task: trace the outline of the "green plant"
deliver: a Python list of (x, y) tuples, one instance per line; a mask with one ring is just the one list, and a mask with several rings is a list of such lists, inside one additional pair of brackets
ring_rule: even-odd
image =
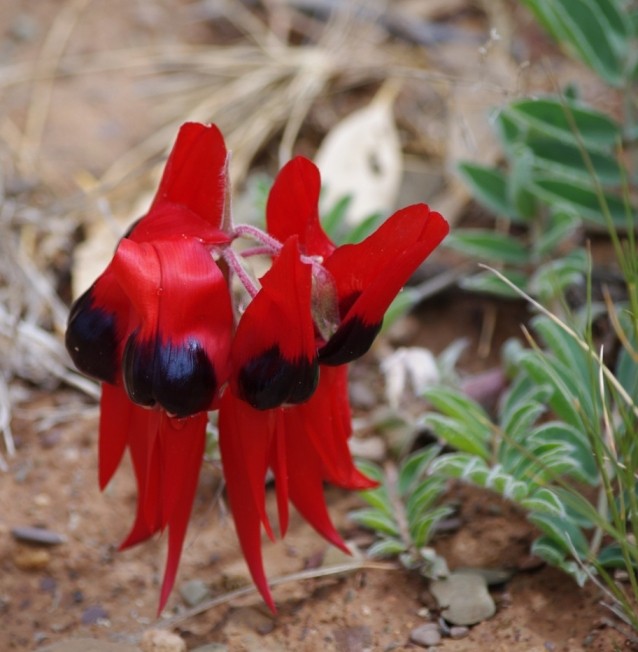
[[(515, 370), (510, 387), (500, 404), (495, 419), (491, 419), (479, 405), (456, 390), (436, 387), (425, 394), (438, 412), (427, 414), (422, 421), (442, 440), (458, 449), (434, 459), (429, 470), (432, 475), (460, 479), (494, 491), (522, 507), (541, 533), (532, 546), (532, 551), (549, 563), (565, 570), (581, 584), (589, 577), (600, 576), (626, 620), (638, 630), (638, 621), (631, 599), (614, 579), (610, 569), (621, 567), (627, 572), (633, 597), (638, 595), (638, 491), (638, 443), (634, 437), (638, 426), (638, 314), (624, 305), (613, 309), (620, 310), (618, 322), (624, 322), (622, 336), (623, 346), (611, 369), (604, 364), (591, 336), (592, 318), (584, 320), (580, 333), (546, 311), (532, 320), (532, 327), (544, 343), (543, 349), (530, 336), (531, 349), (513, 341), (505, 347), (506, 367)], [(633, 294), (638, 276), (638, 256), (634, 256)]]
[(370, 462), (360, 462), (359, 467), (364, 473), (379, 482), (378, 488), (361, 492), (361, 496), (370, 506), (353, 512), (349, 515), (353, 521), (376, 532), (379, 539), (367, 550), (370, 556), (377, 557), (398, 556), (405, 566), (411, 568), (420, 568), (424, 574), (431, 574), (434, 557), (425, 549), (439, 522), (453, 512), (451, 507), (439, 503), (447, 485), (444, 476), (436, 476), (429, 473), (430, 466), (441, 450), (441, 446), (431, 445), (408, 456), (398, 468), (392, 463), (387, 463), (384, 468)]
[[(515, 286), (547, 303), (559, 299), (568, 287), (584, 281), (586, 258), (582, 245), (582, 230), (606, 228), (608, 217), (619, 230), (626, 228), (627, 212), (634, 209), (635, 198), (627, 193), (628, 171), (618, 155), (620, 145), (625, 151), (624, 160), (630, 160), (638, 135), (634, 118), (637, 108), (635, 89), (638, 73), (638, 10), (619, 0), (524, 0), (541, 24), (570, 52), (600, 75), (603, 81), (618, 89), (623, 101), (624, 112), (620, 121), (579, 100), (573, 87), (562, 94), (514, 101), (500, 109), (495, 121), (496, 131), (504, 152), (504, 165), (490, 166), (469, 162), (459, 164), (459, 173), (477, 200), (497, 217), (497, 229), (457, 229), (446, 241), (447, 246), (500, 268)], [(480, 271), (463, 282), (466, 289), (514, 297), (513, 289), (497, 281), (493, 275)]]
[[(497, 216), (497, 229), (456, 229), (445, 244), (469, 256), (496, 265), (500, 271), (485, 268), (463, 282), (465, 288), (528, 300), (538, 312), (525, 331), (529, 347), (514, 339), (503, 348), (503, 364), (511, 383), (493, 416), (456, 388), (439, 386), (424, 392), (434, 411), (423, 416), (421, 423), (455, 451), (431, 457), (434, 446), (409, 458), (428, 457), (427, 472), (441, 499), (444, 478), (461, 480), (495, 492), (523, 508), (539, 533), (531, 548), (535, 554), (574, 577), (579, 584), (594, 579), (608, 596), (607, 605), (633, 629), (638, 630), (638, 455), (638, 257), (634, 230), (637, 199), (635, 161), (638, 151), (638, 130), (636, 125), (638, 66), (638, 6), (622, 0), (523, 0), (545, 28), (572, 54), (597, 73), (622, 100), (623, 113), (618, 120), (578, 100), (575, 91), (512, 102), (500, 110), (495, 122), (505, 157), (504, 166), (497, 167), (465, 162), (458, 169), (477, 200)], [(605, 303), (595, 303), (592, 298), (596, 270), (583, 245), (585, 229), (608, 233), (624, 283), (620, 298), (613, 302), (606, 288), (597, 284)], [(376, 549), (388, 554), (407, 550), (396, 516), (412, 496), (398, 490), (389, 501), (385, 480), (372, 513), (384, 512), (387, 527)], [(585, 302), (573, 313), (564, 299), (566, 289), (577, 282), (585, 289)], [(606, 351), (595, 335), (595, 326), (602, 321), (616, 333), (612, 350)], [(359, 521), (381, 532), (373, 517)], [(616, 579), (615, 570), (622, 569), (627, 582)], [(407, 530), (418, 531), (418, 518)]]

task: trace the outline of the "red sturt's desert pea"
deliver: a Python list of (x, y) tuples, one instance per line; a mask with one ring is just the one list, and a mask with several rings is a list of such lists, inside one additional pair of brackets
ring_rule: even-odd
[[(441, 215), (422, 203), (399, 210), (361, 243), (336, 247), (321, 228), (318, 210), (320, 175), (314, 163), (299, 156), (285, 165), (275, 180), (266, 208), (267, 232), (231, 221), (228, 194), (228, 152), (216, 126), (188, 123), (181, 127), (150, 210), (121, 238), (111, 262), (91, 287), (72, 306), (65, 343), (77, 368), (102, 382), (99, 446), (99, 484), (106, 487), (128, 447), (136, 474), (138, 493), (137, 515), (122, 548), (139, 543), (167, 528), (168, 554), (159, 605), (162, 610), (174, 583), (204, 452), (208, 411), (219, 410), (219, 443), (227, 493), (241, 547), (254, 581), (271, 610), (275, 608), (263, 567), (260, 538), (262, 525), (270, 537), (274, 536), (265, 508), (265, 475), (270, 468), (274, 475), (281, 536), (287, 531), (289, 501), (331, 544), (346, 549), (328, 514), (322, 489), (325, 481), (347, 489), (367, 489), (376, 484), (356, 470), (347, 445), (352, 426), (347, 389), (347, 364), (366, 352), (381, 328), (384, 313), (412, 273), (446, 236), (449, 227)], [(242, 262), (254, 254), (268, 255), (273, 263), (257, 285)], [(257, 245), (238, 254), (231, 245), (237, 238), (251, 238)], [(241, 300), (229, 289), (235, 275), (247, 290)]]

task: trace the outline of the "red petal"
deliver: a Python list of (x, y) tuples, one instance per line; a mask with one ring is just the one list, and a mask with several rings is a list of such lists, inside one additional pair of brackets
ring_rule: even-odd
[(136, 319), (129, 326), (131, 337), (124, 356), (124, 378), (129, 396), (138, 403), (151, 406), (157, 402), (172, 414), (188, 416), (212, 407), (217, 391), (229, 375), (230, 338), (233, 326), (233, 314), (227, 285), (222, 273), (203, 244), (195, 240), (176, 240), (141, 243), (125, 240), (120, 243), (113, 262), (115, 275), (131, 302)]
[(274, 613), (275, 608), (263, 567), (261, 548), (260, 523), (263, 523), (271, 539), (272, 533), (265, 509), (265, 479), (270, 453), (276, 411), (263, 412), (255, 410), (232, 394), (228, 388), (220, 400), (219, 429), (219, 443), (228, 498), (243, 554), (254, 582), (266, 602)]
[(296, 157), (283, 167), (276, 178), (269, 195), (266, 210), (266, 216), (268, 232), (281, 242), (285, 242), (290, 236), (298, 235), (301, 250), (308, 255), (328, 256), (334, 251), (335, 247), (323, 230), (320, 223), (318, 207), (321, 184), (319, 169), (310, 161), (302, 157)]
[(360, 317), (365, 325), (380, 323), (389, 305), (416, 269), (440, 243), (449, 232), (449, 225), (439, 213), (433, 212), (423, 203), (402, 209), (395, 213), (372, 234), (361, 243), (339, 247), (325, 262), (325, 266), (334, 278), (340, 302), (344, 304), (341, 318), (346, 321), (354, 316)]
[(270, 409), (287, 402), (296, 403), (306, 400), (316, 388), (318, 368), (316, 357), (315, 334), (311, 311), (312, 270), (310, 265), (301, 262), (296, 236), (292, 236), (285, 244), (270, 270), (261, 278), (262, 288), (248, 306), (239, 323), (232, 347), (232, 363), (235, 374), (232, 381), (237, 395), (259, 409)]
[(129, 429), (131, 422), (131, 412), (134, 407), (126, 395), (122, 388), (104, 383), (102, 387), (102, 392), (100, 404), (99, 445), (98, 457), (99, 461), (99, 482), (100, 490), (104, 489), (114, 474), (122, 459), (128, 441)]
[(190, 210), (183, 206), (176, 204), (165, 202), (155, 207), (144, 217), (133, 226), (126, 238), (136, 242), (147, 242), (159, 240), (167, 240), (189, 238), (197, 239), (209, 245), (218, 245), (228, 243), (230, 240), (227, 234)]
[(159, 307), (162, 285), (162, 271), (155, 247), (150, 243), (137, 243), (128, 239), (122, 239), (118, 246), (111, 265), (116, 279), (132, 306), (134, 313), (127, 329), (128, 333), (142, 326), (139, 336), (143, 339), (149, 339), (154, 337), (158, 327)]
[(288, 495), (288, 467), (286, 455), (285, 426), (283, 415), (284, 411), (280, 409), (275, 411), (276, 417), (276, 421), (274, 431), (273, 444), (271, 450), (270, 463), (269, 463), (275, 477), (275, 483), (278, 511), (280, 536), (283, 538), (287, 531), (289, 520)]
[(193, 123), (186, 123), (180, 129), (175, 143), (167, 161), (160, 184), (151, 208), (151, 212), (164, 202), (183, 205), (217, 228), (221, 227), (226, 209), (227, 191), (227, 173), (228, 155), (221, 132), (216, 126)]
[(348, 554), (350, 553), (331, 521), (326, 507), (323, 489), (322, 465), (320, 460), (308, 450), (306, 437), (301, 436), (306, 426), (303, 415), (299, 409), (296, 407), (284, 410), (286, 447), (288, 459), (288, 482), (290, 498), (297, 509), (308, 522), (328, 541)]
[(169, 529), (167, 560), (161, 589), (158, 613), (161, 612), (173, 587), (177, 571), (198, 482), (205, 446), (207, 416), (206, 412), (184, 419), (172, 419), (162, 412), (160, 427), (161, 457), (161, 503), (163, 507), (163, 518)]
[(136, 478), (138, 493), (136, 518), (130, 532), (120, 545), (120, 549), (128, 548), (146, 540), (165, 526), (161, 496), (162, 471), (161, 466), (161, 451), (159, 439), (159, 433), (161, 414), (158, 410), (146, 410), (132, 403), (128, 443)]
[(307, 438), (307, 455), (311, 457), (316, 456), (321, 467), (321, 478), (346, 489), (369, 489), (377, 484), (359, 472), (354, 465), (347, 442), (351, 432), (346, 380), (346, 367), (322, 367), (319, 387), (311, 399), (302, 405), (288, 408), (287, 412), (298, 411), (298, 421), (304, 426), (300, 426), (296, 437)]
[(415, 270), (442, 240), (448, 232), (449, 226), (440, 214), (430, 211), (426, 205), (420, 204), (403, 209), (392, 216), (374, 233), (360, 244), (340, 246), (325, 262), (325, 267), (332, 275), (336, 285), (342, 321), (337, 330), (319, 351), (319, 359), (323, 364), (338, 365), (347, 363), (363, 355), (370, 347), (381, 327), (385, 311)]

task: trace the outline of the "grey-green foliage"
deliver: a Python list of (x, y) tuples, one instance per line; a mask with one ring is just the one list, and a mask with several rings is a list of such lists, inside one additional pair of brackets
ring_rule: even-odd
[[(545, 302), (558, 298), (570, 286), (583, 281), (585, 272), (584, 254), (577, 236), (583, 225), (594, 229), (611, 225), (620, 230), (630, 228), (629, 217), (636, 209), (628, 192), (637, 180), (619, 161), (618, 148), (622, 146), (629, 158), (636, 148), (638, 131), (634, 115), (638, 112), (636, 88), (638, 81), (638, 10), (622, 0), (523, 0), (539, 21), (569, 53), (593, 69), (605, 83), (622, 90), (625, 110), (621, 121), (577, 99), (574, 92), (514, 101), (501, 108), (495, 120), (496, 131), (504, 153), (504, 166), (492, 166), (466, 161), (459, 165), (459, 174), (477, 200), (505, 224), (511, 225), (507, 232), (481, 229), (456, 229), (446, 241), (447, 246), (487, 263), (499, 265), (513, 284)], [(499, 283), (488, 273), (479, 273), (463, 281), (467, 289), (514, 297), (514, 291)]]
[[(617, 414), (623, 407), (612, 387), (600, 382), (600, 367), (594, 352), (549, 317), (540, 316), (533, 319), (533, 327), (546, 348), (526, 349), (512, 342), (507, 348), (508, 368), (515, 370), (511, 385), (499, 405), (496, 418), (492, 420), (479, 404), (454, 389), (439, 387), (425, 393), (436, 411), (424, 415), (423, 425), (431, 429), (439, 439), (457, 450), (434, 459), (429, 472), (437, 477), (456, 478), (496, 492), (521, 506), (542, 534), (531, 547), (534, 553), (571, 574), (581, 583), (593, 569), (619, 564), (617, 540), (599, 550), (589, 547), (596, 527), (613, 538), (627, 539), (621, 522), (612, 527), (584, 495), (596, 496), (601, 490), (601, 465), (611, 458), (603, 414)], [(620, 355), (615, 370), (617, 376), (634, 388), (638, 382), (638, 360), (629, 355)], [(618, 442), (633, 436), (636, 418), (617, 421), (614, 435)], [(612, 487), (613, 476), (621, 467), (608, 469), (606, 480)], [(636, 446), (631, 444), (623, 449), (631, 456)], [(588, 492), (580, 491), (585, 485), (593, 488)]]
[(360, 462), (361, 470), (380, 484), (377, 488), (361, 492), (361, 496), (370, 506), (351, 513), (351, 517), (355, 522), (376, 532), (378, 539), (368, 550), (368, 554), (379, 557), (400, 556), (407, 553), (413, 559), (418, 557), (418, 551), (429, 542), (438, 522), (450, 514), (452, 510), (449, 506), (439, 504), (446, 487), (446, 478), (428, 474), (430, 466), (441, 450), (440, 446), (429, 446), (414, 453), (406, 458), (397, 470), (393, 466), (384, 469), (370, 462)]

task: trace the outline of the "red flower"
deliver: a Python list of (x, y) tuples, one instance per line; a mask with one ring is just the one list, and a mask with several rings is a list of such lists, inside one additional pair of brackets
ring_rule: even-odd
[(288, 503), (289, 499), (305, 519), (328, 541), (350, 554), (331, 521), (325, 503), (323, 483), (327, 481), (346, 489), (368, 489), (377, 485), (357, 470), (352, 461), (347, 442), (351, 432), (347, 391), (346, 367), (322, 368), (319, 385), (310, 399), (298, 405), (288, 405), (262, 411), (252, 407), (237, 397), (231, 386), (221, 398), (219, 422), (219, 442), (228, 497), (242, 550), (254, 581), (267, 604), (274, 611), (274, 605), (263, 568), (260, 533), (262, 524), (270, 539), (274, 538), (265, 508), (265, 477), (270, 467), (275, 477), (280, 535), (285, 536), (288, 523)]
[[(174, 583), (205, 444), (207, 411), (219, 408), (219, 442), (228, 495), (240, 543), (253, 578), (268, 605), (275, 610), (263, 567), (260, 540), (262, 525), (270, 537), (274, 535), (265, 508), (265, 477), (269, 468), (274, 474), (281, 536), (287, 531), (289, 499), (316, 530), (334, 545), (347, 550), (329, 517), (323, 494), (324, 481), (348, 489), (366, 489), (375, 485), (355, 468), (348, 447), (351, 427), (346, 364), (366, 352), (381, 327), (384, 311), (415, 269), (445, 236), (448, 227), (442, 217), (423, 204), (402, 209), (360, 244), (335, 247), (322, 229), (318, 218), (319, 172), (311, 162), (298, 157), (285, 166), (275, 181), (267, 206), (268, 235), (252, 227), (233, 227), (227, 209), (227, 152), (218, 129), (189, 123), (181, 129), (150, 210), (121, 241), (108, 268), (72, 307), (66, 338), (67, 347), (78, 368), (103, 382), (99, 448), (99, 481), (102, 488), (110, 481), (127, 448), (131, 454), (139, 493), (135, 522), (122, 547), (134, 545), (168, 528), (168, 557), (160, 598), (161, 610)], [(270, 253), (274, 262), (257, 289), (231, 247), (234, 238), (255, 237), (261, 246), (251, 252)], [(228, 276), (235, 272), (251, 298), (236, 326)]]
[(372, 234), (361, 243), (346, 245), (336, 248), (323, 231), (319, 222), (318, 209), (320, 186), (319, 170), (311, 161), (298, 156), (282, 168), (272, 188), (267, 205), (268, 232), (281, 241), (295, 234), (299, 236), (301, 249), (307, 255), (319, 256), (335, 287), (338, 301), (339, 325), (333, 335), (320, 347), (319, 359), (322, 364), (340, 365), (351, 361), (366, 353), (381, 328), (385, 311), (419, 265), (440, 243), (450, 230), (441, 214), (431, 211), (426, 204), (418, 204), (397, 211)]
[[(127, 447), (131, 453), (139, 494), (136, 520), (122, 547), (129, 547), (168, 527), (168, 556), (160, 600), (160, 609), (164, 606), (175, 578), (204, 450), (207, 412), (216, 406), (219, 390), (228, 377), (233, 315), (227, 284), (207, 248), (228, 243), (230, 239), (222, 230), (226, 208), (226, 178), (227, 154), (220, 132), (214, 127), (186, 123), (180, 131), (150, 210), (118, 244), (113, 261), (88, 291), (77, 300), (71, 310), (66, 337), (67, 348), (79, 369), (103, 382), (100, 419), (99, 470), (100, 488), (104, 488), (117, 468)], [(139, 406), (162, 408), (150, 411)]]

